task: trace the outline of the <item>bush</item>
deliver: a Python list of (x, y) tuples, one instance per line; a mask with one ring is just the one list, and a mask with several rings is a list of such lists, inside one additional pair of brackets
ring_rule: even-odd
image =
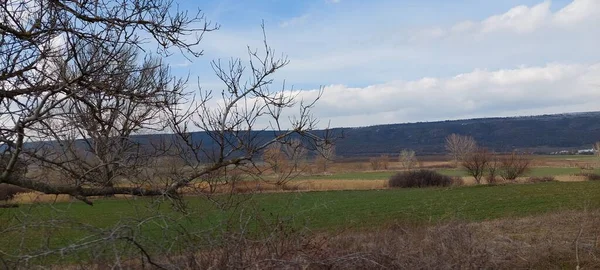
[(488, 168), (488, 164), (492, 158), (491, 153), (487, 149), (483, 148), (479, 148), (473, 152), (466, 155), (463, 159), (462, 165), (469, 175), (473, 177), (477, 184), (481, 184), (481, 180), (485, 173), (487, 168)]
[(600, 174), (592, 173), (579, 173), (574, 175), (579, 176), (584, 176), (590, 181), (596, 181), (600, 180)]
[(465, 183), (462, 177), (456, 176), (458, 177), (453, 177), (452, 180), (452, 185), (455, 186), (461, 186), (465, 185)]
[(529, 177), (527, 180), (527, 182), (532, 183), (536, 183), (551, 182), (556, 181), (554, 177), (552, 176), (544, 176), (540, 177)]
[(380, 157), (370, 158), (369, 161), (373, 170), (388, 169), (389, 165), (389, 156), (387, 155), (381, 155)]
[(512, 152), (510, 155), (504, 156), (500, 158), (500, 163), (499, 172), (501, 177), (506, 181), (513, 181), (517, 178), (528, 172), (531, 163), (531, 159), (524, 154), (520, 154), (516, 152)]
[(441, 186), (449, 186), (453, 184), (453, 180), (450, 176), (443, 175), (431, 170), (419, 170), (415, 171), (407, 171), (398, 173), (390, 177), (388, 183), (388, 187), (399, 187), (403, 188), (416, 187)]
[(29, 190), (27, 189), (11, 185), (5, 184), (0, 184), (0, 201), (7, 201), (13, 198), (16, 194), (29, 192)]

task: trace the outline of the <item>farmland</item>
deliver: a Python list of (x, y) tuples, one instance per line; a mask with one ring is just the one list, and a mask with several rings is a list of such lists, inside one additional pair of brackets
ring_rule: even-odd
[[(419, 165), (449, 176), (462, 178), (466, 184), (462, 186), (397, 189), (387, 187), (387, 179), (401, 169), (399, 164), (391, 162), (388, 169), (373, 171), (366, 162), (336, 162), (328, 173), (301, 174), (288, 182), (284, 187), (270, 186), (263, 182), (244, 180), (239, 183), (237, 195), (215, 193), (209, 196), (189, 194), (183, 197), (184, 211), (177, 210), (179, 205), (159, 198), (129, 197), (95, 198), (93, 207), (72, 198), (31, 194), (18, 194), (12, 203), (21, 203), (21, 207), (1, 210), (0, 221), (5, 236), (0, 240), (3, 246), (18, 246), (23, 249), (32, 249), (44, 242), (52, 246), (72, 246), (83, 241), (101, 240), (128, 227), (139, 243), (147, 247), (147, 252), (156, 255), (181, 254), (184, 250), (180, 238), (185, 237), (200, 250), (206, 249), (209, 241), (219, 241), (233, 228), (245, 228), (248, 237), (259, 237), (260, 232), (277, 224), (285, 224), (286, 230), (308, 232), (312, 235), (334, 235), (343, 230), (351, 238), (367, 231), (384, 233), (391, 227), (400, 226), (408, 230), (420, 228), (437, 228), (446, 224), (482, 224), (541, 217), (543, 224), (546, 216), (564, 213), (571, 215), (600, 211), (600, 181), (587, 181), (583, 174), (598, 173), (598, 169), (589, 169), (596, 161), (592, 158), (579, 159), (535, 156), (534, 167), (514, 183), (501, 183), (497, 185), (474, 185), (466, 171), (460, 168), (449, 168), (448, 161), (428, 161)], [(90, 261), (107, 260), (111, 253), (108, 249), (91, 256), (83, 249), (64, 257), (52, 254), (31, 260), (37, 264), (72, 263), (78, 261)], [(526, 183), (529, 176), (554, 176), (558, 181), (543, 183)], [(34, 232), (18, 229), (24, 224), (39, 229)], [(135, 249), (123, 253), (135, 257)], [(64, 224), (60, 226), (47, 227), (43, 224)], [(208, 233), (211, 237), (196, 237)], [(163, 246), (170, 246), (169, 251), (164, 251)], [(576, 159), (577, 165), (570, 164)], [(562, 237), (572, 237), (570, 233)]]

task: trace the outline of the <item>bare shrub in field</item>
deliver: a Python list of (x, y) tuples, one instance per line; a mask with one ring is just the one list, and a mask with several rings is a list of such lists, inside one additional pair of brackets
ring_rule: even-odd
[(457, 177), (452, 177), (452, 185), (455, 186), (464, 186), (465, 184), (464, 179), (462, 177), (456, 176)]
[(600, 180), (600, 174), (592, 173), (577, 173), (576, 176), (584, 176), (589, 181), (596, 181)]
[(497, 157), (498, 156), (492, 155), (487, 165), (486, 172), (486, 179), (487, 183), (493, 185), (498, 183), (499, 181), (498, 177), (499, 177), (498, 173), (500, 163)]
[(414, 168), (417, 165), (418, 161), (415, 153), (413, 150), (409, 150), (405, 149), (400, 152), (399, 157), (399, 161), (401, 165), (404, 170), (410, 170)]
[(387, 169), (389, 168), (389, 156), (387, 155), (380, 155), (382, 156), (370, 158), (369, 161), (372, 170), (376, 170)]
[(456, 134), (452, 134), (445, 138), (445, 148), (450, 154), (454, 163), (455, 167), (459, 165), (467, 155), (476, 150), (477, 144), (473, 137), (460, 135)]
[(383, 169), (388, 169), (389, 167), (389, 156), (387, 155), (382, 155), (378, 158), (380, 159), (381, 167)]
[(263, 161), (267, 164), (268, 168), (272, 170), (276, 174), (286, 170), (289, 165), (286, 156), (282, 150), (281, 144), (277, 143), (278, 144), (273, 144), (266, 148), (263, 153), (262, 157)]
[(512, 154), (500, 157), (499, 161), (500, 161), (499, 173), (501, 177), (505, 180), (514, 181), (516, 178), (521, 176), (528, 172), (531, 162), (531, 158), (523, 154), (515, 152), (510, 153)]
[(292, 139), (282, 143), (282, 150), (289, 162), (292, 170), (296, 172), (299, 171), (304, 171), (306, 168), (306, 164), (308, 152), (308, 148), (304, 145), (300, 139)]
[(481, 184), (481, 181), (486, 172), (488, 168), (488, 164), (492, 157), (491, 153), (487, 149), (483, 148), (480, 148), (465, 157), (462, 162), (462, 165), (470, 176), (474, 177), (477, 184)]
[(600, 156), (600, 141), (596, 142), (593, 145), (594, 154), (597, 156)]
[(532, 183), (536, 183), (553, 182), (557, 180), (552, 176), (542, 176), (540, 177), (529, 177), (527, 180), (527, 182)]
[(379, 170), (381, 167), (381, 165), (378, 157), (371, 157), (373, 158), (369, 158), (369, 163), (371, 167), (372, 170)]
[(330, 164), (335, 160), (335, 145), (331, 143), (327, 142), (326, 142), (317, 146), (317, 154), (314, 161), (315, 165), (318, 169), (319, 171), (323, 172), (327, 172)]
[(417, 170), (415, 171), (408, 171), (400, 172), (396, 174), (391, 176), (388, 181), (388, 187), (399, 187), (404, 188), (419, 187), (442, 186), (448, 186), (452, 185), (454, 181), (451, 177), (441, 174), (431, 170)]
[(271, 145), (263, 151), (263, 160), (267, 166), (268, 171), (272, 172), (271, 176), (275, 179), (264, 179), (264, 180), (273, 182), (278, 185), (285, 185), (290, 180), (306, 170), (306, 165), (307, 149), (299, 139), (293, 139), (292, 140), (279, 142)]

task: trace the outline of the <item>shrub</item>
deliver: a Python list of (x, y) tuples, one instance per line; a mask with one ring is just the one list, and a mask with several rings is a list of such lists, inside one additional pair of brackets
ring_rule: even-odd
[(381, 156), (373, 158), (370, 158), (369, 161), (373, 170), (388, 169), (389, 165), (389, 156), (387, 155), (381, 155)]
[(29, 192), (29, 190), (27, 189), (11, 185), (5, 184), (0, 184), (0, 201), (7, 201), (13, 199), (13, 198), (16, 194)]
[(489, 163), (492, 157), (491, 153), (484, 148), (477, 148), (475, 152), (470, 153), (463, 158), (462, 165), (470, 176), (474, 177), (477, 184), (481, 184), (481, 180), (485, 173)]
[(590, 181), (596, 181), (600, 180), (600, 174), (592, 173), (577, 173), (576, 176), (584, 176)]
[(458, 177), (453, 177), (452, 180), (452, 185), (455, 186), (463, 186), (465, 183), (462, 177), (456, 176)]
[(551, 182), (556, 181), (554, 177), (552, 176), (544, 176), (540, 177), (529, 177), (527, 180), (527, 182), (532, 183), (536, 183)]
[(531, 163), (531, 159), (523, 154), (519, 154), (514, 152), (509, 155), (501, 157), (500, 160), (500, 164), (499, 171), (500, 175), (504, 180), (508, 180), (512, 181), (526, 173), (529, 169)]
[(431, 170), (419, 170), (415, 171), (407, 171), (398, 173), (390, 177), (388, 183), (388, 187), (399, 187), (403, 188), (416, 187), (441, 186), (449, 186), (453, 184), (453, 180), (450, 176), (443, 175)]
[(407, 170), (411, 170), (415, 166), (418, 161), (416, 158), (415, 151), (411, 150), (402, 150), (399, 156), (399, 161), (403, 169)]

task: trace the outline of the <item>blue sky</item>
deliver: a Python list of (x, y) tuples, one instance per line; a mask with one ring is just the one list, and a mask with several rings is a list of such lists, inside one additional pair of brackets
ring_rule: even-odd
[(273, 0), (251, 1), (179, 1), (180, 9), (202, 9), (208, 19), (221, 25), (220, 31), (207, 34), (199, 47), (205, 50), (205, 55), (190, 62), (179, 56), (168, 58), (176, 75), (190, 74), (191, 78), (198, 76), (203, 88), (217, 90), (221, 87), (210, 69), (209, 60), (245, 56), (246, 46), (257, 47), (262, 40), (260, 25), (264, 19), (269, 43), (275, 50), (288, 56), (291, 63), (275, 76), (278, 81), (284, 80), (306, 98), (314, 97), (318, 88), (323, 85), (324, 93), (314, 112), (325, 123), (331, 121), (332, 126), (352, 126), (493, 116), (506, 116), (598, 110), (600, 79), (600, 0), (501, 0), (468, 0), (376, 1), (330, 0), (296, 1)]

